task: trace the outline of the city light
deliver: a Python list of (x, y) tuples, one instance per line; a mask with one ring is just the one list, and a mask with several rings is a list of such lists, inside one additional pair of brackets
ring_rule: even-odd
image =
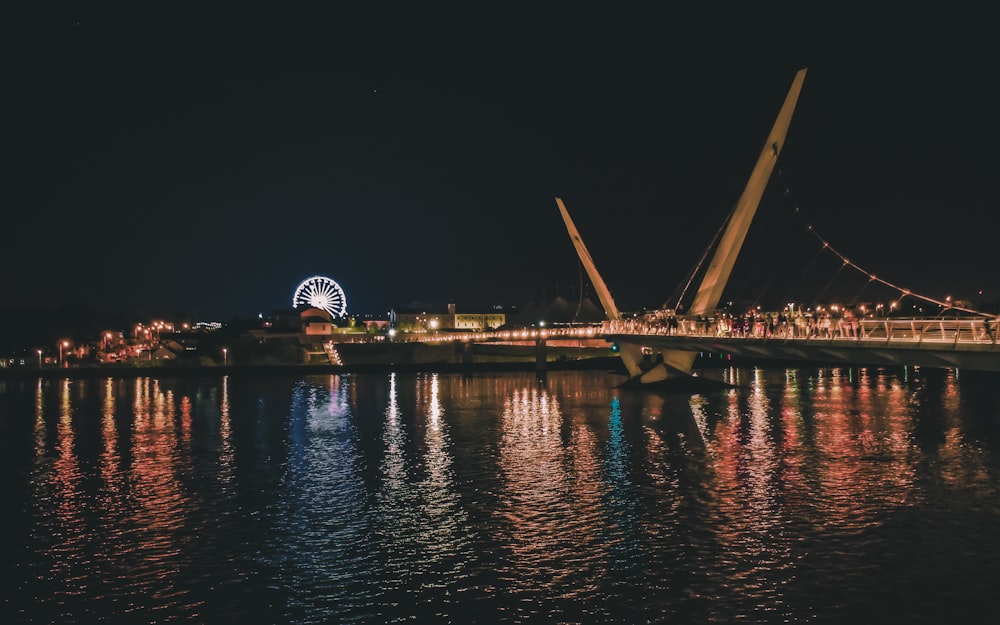
[(226, 347), (222, 347), (222, 351), (224, 359), (224, 366), (227, 366), (228, 361), (227, 357), (227, 353), (228, 351)]

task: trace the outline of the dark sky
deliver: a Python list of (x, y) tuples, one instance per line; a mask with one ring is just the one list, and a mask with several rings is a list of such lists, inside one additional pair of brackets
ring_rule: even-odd
[(465, 4), (461, 10), (435, 13), (376, 4), (370, 11), (187, 11), (144, 7), (113, 13), (80, 8), (7, 16), (3, 34), (4, 150), (0, 306), (73, 304), (167, 315), (183, 312), (218, 320), (288, 307), (297, 282), (318, 273), (341, 283), (353, 314), (419, 305), (517, 305), (556, 294), (575, 295), (581, 271), (553, 198), (562, 197), (622, 309), (660, 305), (676, 289), (737, 200), (797, 69), (809, 68), (775, 180), (760, 213), (796, 206), (833, 245), (881, 277), (936, 297), (1000, 291), (995, 219), (1000, 137), (997, 53), (984, 15), (842, 13), (812, 5), (805, 13), (734, 12), (724, 7), (646, 12), (602, 5), (598, 11), (518, 9), (509, 4)]

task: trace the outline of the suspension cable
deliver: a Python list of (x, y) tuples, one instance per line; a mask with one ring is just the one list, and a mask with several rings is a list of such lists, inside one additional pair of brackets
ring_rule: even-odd
[(734, 204), (730, 212), (704, 250), (700, 258), (690, 272), (686, 283), (683, 288), (674, 305), (673, 312), (676, 314), (684, 298), (694, 279), (700, 272), (703, 265), (709, 254), (715, 247), (736, 209), (736, 204)]
[(908, 295), (917, 299), (949, 309), (982, 316), (993, 316), (992, 314), (969, 308), (954, 305), (948, 301), (942, 301), (932, 297), (920, 294), (899, 286), (880, 277), (866, 270), (852, 261), (836, 249), (831, 246), (813, 227), (811, 230), (824, 247), (839, 258), (844, 264), (844, 266), (849, 266), (868, 277), (870, 281), (878, 282), (890, 288), (899, 292), (901, 296)]
[[(851, 260), (835, 248), (810, 224), (806, 222), (807, 231), (812, 233), (822, 245), (822, 250), (828, 250), (842, 261), (843, 265), (837, 273), (846, 265), (866, 276), (870, 282), (877, 282), (901, 293), (896, 303), (904, 297), (909, 296), (950, 310), (964, 312), (975, 315), (991, 317), (996, 316), (991, 313), (965, 307), (953, 305), (951, 301), (944, 301), (914, 292), (878, 276), (870, 272)], [(802, 214), (798, 206), (794, 204), (793, 213), (802, 218)], [(786, 194), (791, 192), (786, 189)]]

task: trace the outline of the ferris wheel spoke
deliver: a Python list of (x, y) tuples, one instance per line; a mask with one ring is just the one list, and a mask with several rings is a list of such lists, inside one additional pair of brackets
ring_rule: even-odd
[(313, 276), (301, 282), (293, 295), (293, 307), (307, 306), (322, 309), (334, 316), (338, 317), (346, 315), (346, 296), (340, 285), (330, 278), (323, 276)]

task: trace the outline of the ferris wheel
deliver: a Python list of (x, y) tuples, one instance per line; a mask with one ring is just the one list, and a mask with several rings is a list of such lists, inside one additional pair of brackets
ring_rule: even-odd
[(293, 307), (307, 306), (322, 309), (329, 313), (334, 317), (344, 316), (346, 312), (346, 296), (340, 285), (330, 278), (322, 276), (312, 276), (302, 281), (296, 289), (293, 296), (292, 303)]

